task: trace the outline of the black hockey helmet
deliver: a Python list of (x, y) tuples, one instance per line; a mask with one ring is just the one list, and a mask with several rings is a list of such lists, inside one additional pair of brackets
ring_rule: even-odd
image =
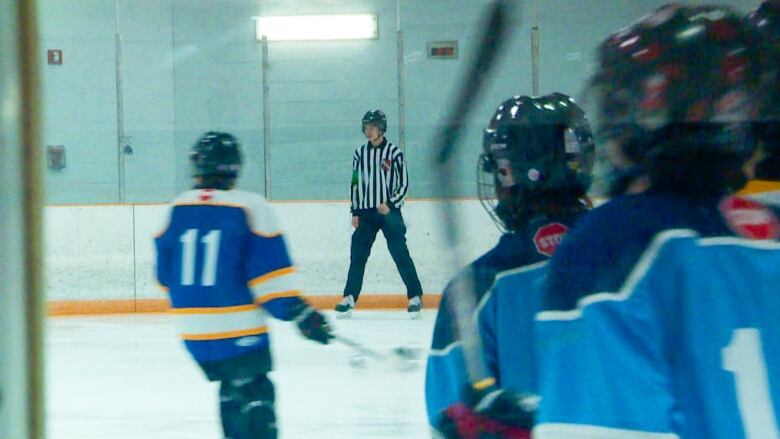
[(568, 96), (558, 93), (537, 98), (516, 96), (504, 102), (498, 107), (483, 134), (483, 152), (480, 156), (478, 166), (478, 189), (481, 202), (502, 230), (518, 230), (528, 219), (530, 214), (556, 203), (569, 202), (580, 204), (591, 183), (591, 174), (594, 158), (594, 147), (591, 129), (581, 108)]
[(764, 99), (755, 125), (757, 137), (767, 155), (766, 159), (757, 165), (756, 172), (756, 178), (777, 179), (780, 174), (780, 0), (766, 0), (746, 18), (746, 23), (749, 29), (754, 33), (761, 52), (761, 59), (763, 63), (763, 73), (767, 86), (763, 94)]
[(632, 25), (608, 37), (599, 47), (597, 68), (587, 87), (587, 100), (593, 100), (599, 143), (607, 151), (599, 151), (599, 157), (611, 157), (606, 177), (613, 196), (624, 192), (627, 186), (626, 176), (647, 175), (654, 187), (667, 187), (679, 193), (711, 193), (735, 190), (745, 182), (740, 168), (753, 151), (755, 142), (751, 140), (750, 123), (757, 111), (756, 98), (760, 81), (759, 56), (755, 42), (732, 9), (712, 6), (684, 6), (673, 4), (659, 8)]
[(361, 130), (363, 133), (365, 130), (365, 126), (369, 124), (374, 125), (378, 127), (382, 133), (385, 133), (387, 128), (387, 121), (385, 113), (381, 110), (377, 109), (366, 112), (362, 119)]
[(241, 168), (242, 160), (239, 142), (234, 136), (223, 132), (207, 132), (195, 143), (190, 154), (190, 159), (193, 177), (200, 177), (203, 182), (204, 187), (210, 187), (216, 185), (216, 188), (225, 189), (225, 185), (230, 185), (237, 177)]

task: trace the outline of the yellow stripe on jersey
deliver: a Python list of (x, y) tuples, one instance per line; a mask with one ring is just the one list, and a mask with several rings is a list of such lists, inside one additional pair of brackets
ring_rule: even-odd
[(755, 195), (763, 193), (768, 192), (780, 191), (780, 182), (771, 181), (763, 180), (751, 180), (739, 193), (739, 195)]
[(176, 314), (223, 314), (236, 312), (249, 311), (257, 309), (257, 304), (247, 304), (245, 305), (223, 307), (208, 307), (176, 308), (171, 310), (171, 313)]
[(256, 299), (256, 303), (260, 305), (264, 304), (272, 300), (281, 298), (300, 297), (302, 293), (298, 290), (290, 290), (292, 291), (287, 291), (271, 293), (263, 295), (263, 296)]
[(242, 330), (215, 333), (197, 334), (181, 334), (181, 338), (185, 340), (194, 341), (221, 340), (222, 339), (237, 338), (247, 336), (264, 334), (268, 332), (268, 327), (265, 326)]
[(252, 230), (252, 233), (261, 237), (266, 238), (276, 238), (282, 236), (283, 234), (281, 231), (269, 233), (263, 232), (256, 230)]
[(476, 390), (480, 391), (490, 387), (491, 386), (495, 385), (496, 382), (494, 378), (490, 377), (489, 377), (472, 384), (472, 387)]
[(279, 269), (265, 274), (260, 276), (253, 279), (248, 282), (249, 286), (252, 287), (275, 278), (286, 275), (291, 274), (295, 272), (295, 268), (291, 266), (285, 268)]

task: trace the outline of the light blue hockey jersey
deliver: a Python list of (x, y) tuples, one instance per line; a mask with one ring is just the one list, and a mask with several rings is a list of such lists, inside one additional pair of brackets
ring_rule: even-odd
[(253, 193), (235, 190), (198, 189), (186, 192), (172, 202), (166, 215), (163, 230), (155, 240), (157, 251), (157, 278), (162, 287), (168, 291), (173, 313), (177, 318), (181, 337), (197, 362), (205, 363), (223, 360), (269, 348), (268, 327), (264, 310), (279, 319), (289, 320), (291, 309), (302, 302), (293, 264), (271, 208), (263, 197)]
[(543, 439), (619, 438), (624, 439), (779, 439), (780, 403), (780, 244), (768, 241), (751, 241), (728, 237), (701, 238), (688, 230), (670, 230), (657, 236), (620, 290), (582, 296), (575, 309), (537, 313), (535, 331), (539, 390), (542, 400), (533, 437)]
[(496, 386), (530, 398), (528, 402), (533, 403), (536, 392), (534, 349), (534, 316), (540, 310), (548, 263), (544, 261), (524, 267), (499, 273), (493, 286), (480, 303), (478, 309), (478, 326), (484, 352), (484, 357), (488, 371), (496, 381)]
[[(433, 333), (431, 349), (426, 367), (425, 398), (429, 422), (433, 428), (438, 428), (444, 411), (451, 405), (463, 402), (463, 390), (466, 386), (473, 385), (469, 380), (464, 355), (457, 332), (455, 318), (450, 309), (450, 301), (453, 300), (454, 289), (462, 282), (473, 295), (475, 302), (485, 304), (483, 299), (488, 290), (493, 287), (497, 274), (520, 267), (529, 266), (548, 259), (549, 255), (554, 252), (563, 235), (576, 220), (576, 214), (563, 218), (552, 219), (545, 217), (540, 217), (528, 222), (523, 230), (513, 233), (504, 234), (497, 245), (468, 266), (452, 280), (444, 290)], [(523, 309), (528, 312), (524, 325), (531, 325), (535, 311)], [(473, 317), (477, 318), (479, 311), (475, 308)], [(492, 377), (482, 382), (492, 382)], [(529, 347), (531, 342), (530, 337), (527, 341)], [(500, 342), (497, 338), (492, 342)]]

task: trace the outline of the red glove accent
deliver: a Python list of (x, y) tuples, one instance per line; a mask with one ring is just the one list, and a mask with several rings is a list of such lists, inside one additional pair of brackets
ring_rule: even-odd
[(505, 424), (501, 422), (473, 412), (469, 407), (462, 403), (457, 403), (450, 406), (446, 409), (446, 416), (455, 427), (454, 431), (447, 428), (445, 434), (448, 438), (455, 437), (462, 439), (483, 439), (487, 438), (516, 439), (531, 439), (531, 431), (515, 426)]

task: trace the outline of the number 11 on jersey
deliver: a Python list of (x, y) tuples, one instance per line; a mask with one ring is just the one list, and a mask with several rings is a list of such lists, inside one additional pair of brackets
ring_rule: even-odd
[[(179, 240), (182, 244), (181, 283), (182, 286), (190, 286), (194, 284), (196, 256), (197, 256), (197, 240), (199, 233), (199, 229), (189, 229), (181, 235)], [(202, 272), (200, 286), (212, 286), (216, 284), (217, 265), (221, 235), (221, 230), (210, 230), (201, 240), (205, 247), (205, 251), (204, 266)]]

